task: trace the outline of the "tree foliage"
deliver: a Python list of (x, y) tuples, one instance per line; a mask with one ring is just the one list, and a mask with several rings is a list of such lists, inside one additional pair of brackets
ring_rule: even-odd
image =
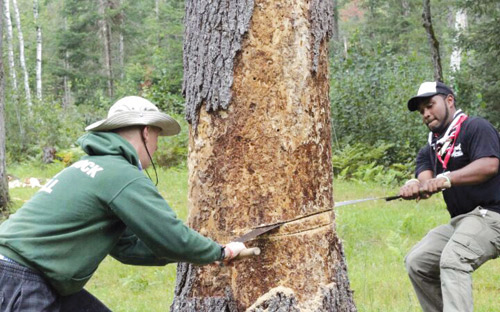
[[(52, 146), (61, 151), (70, 149), (86, 125), (103, 117), (111, 103), (125, 95), (141, 95), (159, 104), (162, 109), (182, 119), (184, 100), (182, 96), (183, 62), (182, 63), (184, 1), (178, 0), (144, 1), (106, 0), (107, 8), (100, 16), (97, 1), (83, 0), (39, 0), (39, 15), (35, 26), (32, 0), (18, 0), (25, 43), (25, 54), (31, 89), (36, 90), (36, 25), (41, 26), (43, 38), (43, 102), (34, 101), (30, 116), (22, 87), (12, 91), (11, 74), (6, 67), (6, 100), (5, 104), (7, 163), (40, 157), (40, 151), (46, 146)], [(338, 27), (331, 49), (331, 93), (333, 128), (333, 148), (341, 155), (349, 155), (347, 148), (355, 148), (371, 155), (370, 150), (382, 146), (386, 147), (382, 156), (375, 160), (374, 168), (380, 165), (387, 170), (397, 163), (404, 164), (393, 170), (406, 170), (410, 167), (419, 146), (424, 143), (426, 130), (417, 114), (406, 111), (406, 100), (415, 93), (420, 82), (434, 79), (429, 47), (422, 19), (423, 0), (336, 0)], [(485, 117), (500, 127), (500, 105), (497, 100), (500, 96), (499, 67), (500, 42), (497, 38), (500, 31), (500, 5), (498, 1), (444, 0), (431, 2), (433, 27), (440, 46), (444, 80), (455, 88), (458, 105), (469, 113)], [(469, 18), (468, 26), (460, 35), (459, 45), (463, 52), (461, 69), (455, 73), (450, 70), (449, 61), (455, 42), (453, 25), (454, 13), (460, 9), (465, 9)], [(99, 31), (99, 21), (104, 18), (111, 29), (111, 60), (114, 83), (113, 98), (108, 95), (103, 50), (103, 38)], [(159, 154), (161, 164), (180, 164), (187, 150), (187, 134), (164, 143), (169, 148)], [(13, 44), (16, 61), (17, 77), (22, 77), (18, 62), (19, 50), (17, 31), (14, 24)], [(69, 95), (69, 108), (64, 104)], [(167, 155), (170, 151), (175, 155), (174, 159)], [(8, 58), (4, 47), (4, 59)]]
[[(335, 170), (340, 176), (355, 177), (354, 167), (359, 171), (373, 172), (378, 165), (385, 170), (393, 170), (394, 164), (400, 163), (395, 170), (406, 171), (408, 178), (418, 148), (425, 143), (427, 129), (423, 126), (418, 113), (410, 113), (406, 107), (407, 100), (415, 94), (421, 82), (434, 80), (430, 51), (422, 18), (422, 0), (366, 0), (340, 2), (341, 38), (335, 45), (331, 61), (331, 90), (334, 148), (338, 155), (351, 155), (346, 157), (360, 166), (340, 162)], [(473, 1), (463, 0), (459, 3), (447, 0), (432, 3), (432, 20), (436, 37), (439, 42), (445, 83), (451, 84), (456, 90), (458, 106), (471, 114), (478, 114), (499, 125), (500, 109), (496, 100), (500, 94), (497, 64), (500, 49), (496, 34), (500, 31), (498, 1)], [(449, 64), (455, 34), (453, 28), (454, 12), (465, 7), (473, 16), (459, 44), (467, 52), (460, 72), (454, 74), (454, 80)], [(362, 169), (363, 164), (370, 166), (371, 162), (356, 160), (351, 153), (352, 148), (363, 152), (366, 158), (374, 161), (373, 167)], [(385, 152), (376, 159), (370, 158), (371, 151), (385, 145)], [(491, 110), (498, 114), (490, 114)]]
[(467, 31), (462, 34), (461, 38), (461, 45), (465, 52), (464, 61), (460, 71), (457, 75), (455, 86), (458, 92), (462, 105), (477, 114), (485, 116), (498, 127), (500, 127), (500, 103), (498, 100), (500, 97), (500, 65), (498, 61), (500, 58), (500, 41), (497, 36), (500, 32), (500, 2), (493, 0), (480, 1), (460, 0), (460, 7), (464, 8), (468, 14), (469, 21)]
[[(98, 1), (82, 0), (48, 0), (39, 2), (38, 22), (43, 32), (43, 103), (35, 103), (33, 116), (27, 113), (27, 106), (21, 94), (17, 97), (20, 101), (11, 101), (16, 98), (12, 92), (7, 92), (6, 118), (7, 122), (7, 154), (9, 162), (40, 158), (40, 151), (46, 146), (53, 146), (60, 151), (71, 147), (86, 125), (103, 117), (111, 104), (120, 97), (131, 94), (144, 96), (159, 104), (160, 108), (170, 113), (179, 114), (183, 113), (182, 84), (182, 39), (183, 29), (182, 22), (184, 3), (179, 0), (158, 1), (159, 7), (155, 10), (154, 1), (132, 1), (106, 0), (107, 7), (103, 16), (99, 15)], [(31, 85), (35, 86), (35, 69), (36, 37), (32, 0), (18, 0), (25, 37), (26, 56)], [(109, 98), (103, 51), (103, 39), (99, 29), (99, 21), (104, 18), (111, 28), (111, 52), (114, 80), (114, 96)], [(64, 85), (65, 79), (69, 87), (71, 107), (64, 107), (65, 90)], [(14, 54), (18, 54), (18, 44), (14, 42)], [(178, 148), (183, 151), (186, 144), (182, 143)], [(123, 44), (123, 62), (120, 48)]]

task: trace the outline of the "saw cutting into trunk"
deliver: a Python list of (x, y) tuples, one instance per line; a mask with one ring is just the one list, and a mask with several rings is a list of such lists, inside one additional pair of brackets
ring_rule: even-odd
[[(334, 209), (330, 207), (330, 209), (319, 211), (309, 214), (292, 219), (284, 221), (277, 222), (272, 224), (262, 225), (258, 226), (254, 228), (250, 232), (246, 233), (235, 240), (237, 242), (246, 242), (252, 240), (261, 235), (279, 227), (285, 224), (307, 218), (320, 214), (332, 211)], [(390, 201), (401, 198), (400, 194), (395, 196), (381, 197), (373, 197), (361, 199), (345, 201), (340, 202), (336, 203), (334, 207), (339, 207), (358, 203), (375, 200), (381, 200)], [(260, 255), (260, 249), (259, 252)]]

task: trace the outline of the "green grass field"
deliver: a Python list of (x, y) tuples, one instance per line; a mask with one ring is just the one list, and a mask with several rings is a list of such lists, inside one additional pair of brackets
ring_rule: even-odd
[[(448, 221), (449, 216), (444, 206), (441, 196), (437, 195), (428, 200), (417, 202), (400, 201), (388, 202), (380, 200), (340, 207), (336, 211), (336, 224), (338, 233), (343, 242), (347, 260), (348, 272), (354, 294), (355, 302), (359, 311), (398, 311), (421, 311), (406, 274), (403, 263), (406, 252), (429, 230), (435, 226)], [(169, 309), (173, 296), (176, 268), (174, 264), (163, 267), (139, 267), (124, 265), (109, 257), (101, 265), (86, 288), (100, 299), (114, 311), (165, 311)], [(475, 311), (482, 312), (500, 311), (500, 304), (498, 297), (500, 290), (500, 260), (488, 262), (473, 275), (474, 287)], [(159, 171), (159, 190), (183, 220), (187, 218), (187, 169), (172, 169)], [(334, 186), (335, 201), (340, 201), (377, 196), (387, 196), (397, 193), (397, 188), (389, 189), (373, 184), (365, 184), (341, 181), (335, 181)], [(50, 177), (60, 169), (59, 164), (42, 168), (26, 167), (9, 168), (9, 172), (19, 177)], [(10, 193), (15, 203), (14, 211), (37, 190), (25, 189), (13, 189)]]

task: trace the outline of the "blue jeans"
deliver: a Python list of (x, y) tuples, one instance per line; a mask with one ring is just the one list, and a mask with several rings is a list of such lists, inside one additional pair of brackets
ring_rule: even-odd
[(47, 282), (42, 277), (32, 270), (10, 260), (2, 259), (0, 262), (0, 311), (5, 312), (67, 312), (71, 311), (106, 312), (111, 311), (96, 298), (84, 290), (69, 296), (59, 296)]

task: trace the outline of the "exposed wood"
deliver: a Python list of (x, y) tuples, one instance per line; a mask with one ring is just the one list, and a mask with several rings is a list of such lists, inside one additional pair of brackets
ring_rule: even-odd
[(38, 101), (41, 102), (42, 100), (42, 32), (40, 23), (38, 15), (39, 15), (39, 0), (34, 0), (33, 11), (34, 15), (34, 19), (36, 34), (36, 96)]
[(433, 65), (434, 71), (434, 76), (435, 80), (443, 82), (443, 75), (440, 55), (439, 48), (439, 42), (437, 39), (433, 28), (431, 16), (431, 11), (430, 0), (423, 0), (423, 12), (422, 16), (423, 18), (423, 25), (426, 30), (429, 44), (430, 46), (431, 57)]
[[(185, 84), (188, 117), (191, 121), (188, 164), (189, 172), (189, 225), (223, 244), (235, 239), (255, 226), (291, 219), (333, 207), (331, 152), (331, 138), (327, 44), (332, 28), (331, 1), (279, 1), (256, 0), (251, 6), (244, 1), (220, 1), (192, 1), (186, 3)], [(291, 311), (355, 311), (341, 244), (337, 237), (333, 211), (284, 225), (247, 243), (263, 250), (260, 256), (238, 262), (232, 267), (179, 265), (175, 295), (171, 311)], [(226, 92), (216, 88), (217, 97), (208, 89), (223, 85), (231, 87)], [(200, 108), (203, 102), (208, 109)]]
[(31, 115), (32, 111), (31, 106), (32, 108), (31, 92), (29, 82), (29, 75), (27, 70), (24, 49), (24, 40), (21, 23), (19, 9), (17, 4), (17, 0), (12, 0), (14, 10), (14, 14), (16, 25), (18, 31), (19, 51), (19, 56), (21, 69), (23, 73), (24, 81), (25, 98), (28, 107), (28, 111)]
[[(10, 200), (8, 187), (8, 183), (6, 167), (6, 139), (5, 116), (5, 80), (3, 58), (0, 58), (0, 220), (2, 216), (7, 217), (8, 215), (8, 207)], [(0, 51), (3, 51), (3, 35), (4, 25), (3, 20), (4, 19), (0, 18)], [(3, 1), (0, 1), (0, 12), (3, 12)]]

